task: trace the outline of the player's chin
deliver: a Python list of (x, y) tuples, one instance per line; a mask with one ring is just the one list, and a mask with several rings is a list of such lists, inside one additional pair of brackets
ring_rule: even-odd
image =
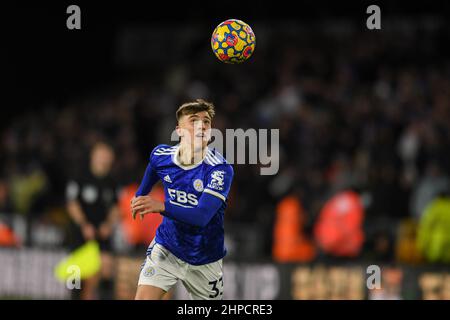
[(209, 139), (204, 138), (202, 141), (202, 149), (205, 149), (207, 147), (209, 143)]
[(194, 146), (202, 146), (200, 147), (205, 148), (208, 144), (209, 139), (207, 137), (203, 136), (197, 136), (199, 137), (195, 137), (194, 142)]

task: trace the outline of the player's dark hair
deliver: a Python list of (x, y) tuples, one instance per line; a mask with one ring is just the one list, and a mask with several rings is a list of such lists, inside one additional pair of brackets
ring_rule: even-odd
[(215, 113), (215, 108), (213, 104), (202, 99), (196, 99), (195, 101), (182, 104), (178, 109), (176, 113), (176, 118), (178, 123), (182, 116), (187, 115), (194, 114), (199, 112), (206, 111), (212, 119), (214, 117)]

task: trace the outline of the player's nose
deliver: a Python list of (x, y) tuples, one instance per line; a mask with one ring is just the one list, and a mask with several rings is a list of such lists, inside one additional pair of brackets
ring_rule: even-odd
[(205, 125), (204, 121), (199, 121), (197, 124), (197, 129), (201, 130), (202, 132), (206, 130), (206, 123)]
[(194, 127), (197, 129), (199, 129), (203, 127), (203, 121), (199, 120), (196, 120), (194, 123)]

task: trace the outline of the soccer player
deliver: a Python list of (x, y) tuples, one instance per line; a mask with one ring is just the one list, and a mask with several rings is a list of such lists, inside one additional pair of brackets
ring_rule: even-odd
[[(177, 146), (159, 145), (151, 152), (149, 162), (140, 186), (131, 204), (134, 219), (138, 213), (141, 217), (148, 213), (158, 212), (163, 215), (163, 220), (158, 229), (155, 238), (149, 246), (146, 259), (141, 270), (135, 299), (161, 299), (180, 279), (192, 299), (223, 299), (223, 274), (222, 259), (226, 254), (224, 243), (224, 214), (227, 198), (233, 178), (233, 168), (218, 152), (207, 147), (211, 134), (211, 122), (215, 113), (213, 104), (200, 99), (187, 103), (180, 106), (176, 113), (177, 124), (176, 129), (181, 141)], [(153, 186), (160, 179), (165, 189), (165, 202), (157, 201), (147, 195)]]

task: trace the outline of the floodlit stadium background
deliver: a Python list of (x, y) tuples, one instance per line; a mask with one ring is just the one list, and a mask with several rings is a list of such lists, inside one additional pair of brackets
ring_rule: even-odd
[[(211, 5), (172, 12), (136, 5), (100, 7), (81, 2), (82, 30), (70, 31), (65, 28), (66, 5), (11, 7), (8, 12), (14, 31), (6, 37), (8, 62), (3, 75), (9, 84), (4, 97), (0, 135), (0, 223), (5, 237), (5, 227), (11, 227), (20, 244), (0, 246), (0, 298), (37, 299), (71, 299), (71, 293), (53, 277), (53, 268), (67, 253), (69, 218), (64, 207), (67, 178), (77, 173), (86, 160), (89, 146), (98, 139), (105, 137), (112, 141), (116, 152), (114, 175), (121, 189), (140, 181), (150, 151), (157, 144), (168, 143), (175, 124), (174, 112), (181, 102), (200, 97), (213, 101), (218, 111), (213, 125), (222, 130), (229, 128), (280, 129), (280, 172), (274, 176), (260, 176), (258, 165), (234, 165), (235, 175), (226, 216), (225, 299), (450, 299), (449, 261), (441, 257), (432, 263), (417, 246), (417, 236), (425, 210), (450, 184), (450, 53), (447, 48), (450, 37), (450, 25), (444, 14), (449, 9), (444, 0), (430, 4), (381, 4), (382, 30), (366, 29), (366, 4), (356, 6), (331, 4), (321, 1), (306, 1), (296, 10), (283, 6), (262, 7), (256, 12), (249, 6), (239, 11), (220, 12)], [(357, 188), (365, 205), (362, 227), (364, 240), (355, 257), (339, 257), (325, 252), (319, 247), (314, 231), (322, 209), (332, 196), (349, 187)], [(220, 63), (210, 50), (210, 36), (215, 26), (228, 18), (242, 19), (252, 27), (256, 36), (256, 51), (246, 64), (230, 66)], [(116, 226), (114, 241), (116, 260), (115, 285), (112, 294), (115, 299), (130, 299), (134, 297), (139, 269), (145, 253), (145, 243), (129, 243), (123, 223)], [(298, 230), (299, 252), (284, 260), (274, 253), (283, 231), (277, 222), (285, 210), (293, 211), (302, 222)], [(368, 265), (380, 265), (382, 272), (382, 290), (367, 290)], [(442, 252), (450, 252), (450, 226), (443, 217), (436, 230), (426, 230), (431, 234), (444, 231), (437, 245), (443, 245)], [(185, 298), (185, 292), (179, 287), (172, 298)], [(450, 217), (448, 205), (440, 214)]]

